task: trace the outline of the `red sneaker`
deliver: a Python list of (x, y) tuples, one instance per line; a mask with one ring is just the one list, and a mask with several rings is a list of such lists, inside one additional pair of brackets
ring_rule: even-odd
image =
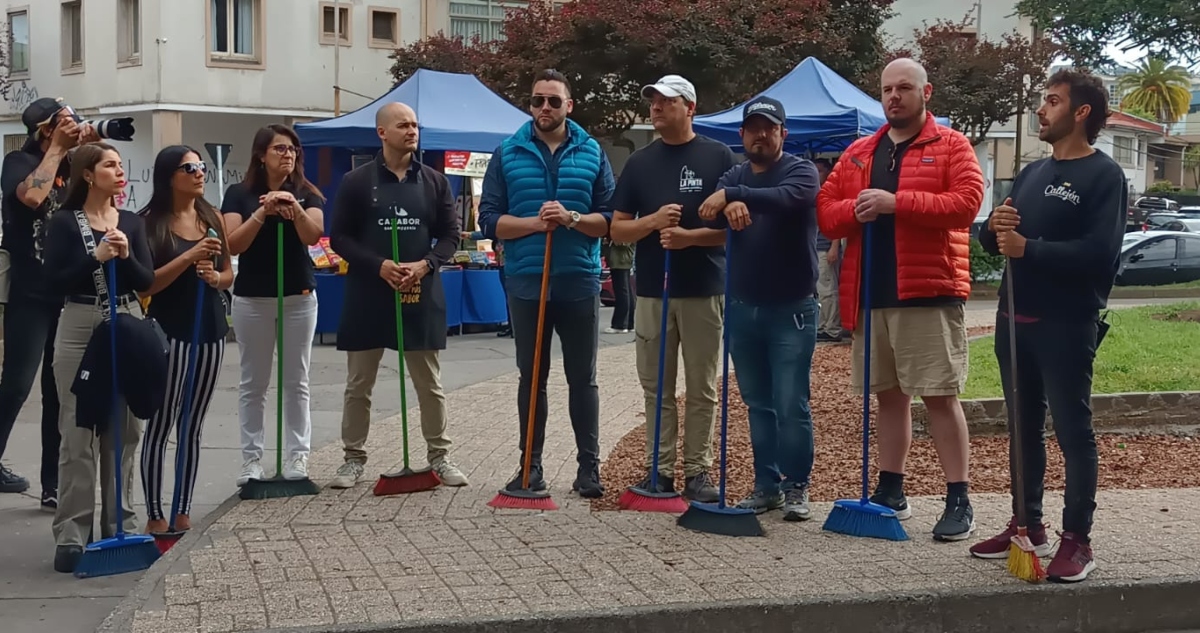
[(1060, 535), (1061, 539), (1058, 550), (1047, 569), (1047, 577), (1050, 581), (1068, 583), (1084, 581), (1096, 567), (1091, 546), (1081, 541), (1077, 535), (1069, 532), (1065, 532)]
[[(972, 556), (983, 559), (1002, 559), (1007, 558), (1012, 538), (1017, 535), (1016, 519), (1012, 518), (1004, 531), (991, 538), (973, 545), (969, 550)], [(1045, 526), (1041, 524), (1028, 527), (1028, 535), (1038, 557), (1048, 557), (1053, 549), (1048, 542)]]

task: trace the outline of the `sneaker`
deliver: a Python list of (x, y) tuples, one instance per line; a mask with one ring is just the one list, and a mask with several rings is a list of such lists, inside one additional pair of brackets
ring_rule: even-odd
[(1061, 539), (1058, 550), (1047, 569), (1047, 578), (1053, 582), (1070, 583), (1083, 581), (1096, 568), (1091, 545), (1082, 541), (1075, 533), (1065, 532), (1060, 534)]
[(655, 489), (651, 489), (651, 478), (649, 472), (643, 479), (637, 483), (635, 487), (649, 492), (666, 493), (676, 493), (673, 477), (661, 474), (657, 476), (657, 485)]
[(624, 330), (611, 327), (607, 327), (606, 329), (605, 327), (604, 333), (609, 334), (613, 334), (620, 333), (624, 332)]
[(22, 493), (29, 489), (29, 483), (27, 479), (15, 473), (0, 463), (0, 493)]
[(719, 493), (708, 472), (701, 472), (696, 475), (687, 478), (685, 482), (685, 488), (683, 494), (688, 500), (703, 503), (716, 503), (719, 499)]
[(330, 484), (330, 488), (339, 489), (348, 489), (353, 487), (364, 473), (364, 465), (356, 461), (347, 461), (337, 470), (334, 478)]
[[(983, 559), (1007, 559), (1012, 537), (1017, 535), (1016, 519), (1012, 518), (1008, 524), (1005, 530), (995, 536), (970, 546), (969, 551), (972, 556)], [(1052, 548), (1048, 541), (1045, 526), (1041, 523), (1029, 527), (1027, 534), (1034, 547), (1035, 554), (1040, 558), (1050, 555)]]
[(890, 508), (895, 512), (898, 519), (903, 521), (911, 518), (911, 510), (902, 491), (898, 492), (885, 491), (877, 488), (874, 494), (869, 498), (869, 502)]
[(783, 508), (785, 521), (805, 521), (811, 519), (811, 511), (809, 505), (809, 493), (807, 485), (792, 486), (784, 491), (784, 501)]
[(250, 479), (261, 480), (265, 478), (265, 474), (258, 458), (252, 458), (244, 461), (243, 467), (236, 481), (236, 485), (239, 487), (245, 486)]
[(968, 500), (960, 497), (958, 498), (947, 498), (945, 510), (934, 527), (932, 533), (935, 540), (945, 542), (952, 542), (964, 540), (970, 537), (975, 528), (973, 517), (973, 509)]
[(51, 489), (42, 491), (40, 503), (42, 509), (49, 512), (56, 512), (58, 505), (57, 494), (57, 490)]
[(842, 338), (840, 335), (834, 335), (823, 332), (819, 332), (816, 338), (817, 342), (834, 343), (841, 342)]
[(603, 496), (604, 492), (604, 488), (600, 481), (598, 464), (581, 464), (579, 467), (577, 477), (572, 486), (572, 491), (577, 492), (582, 498), (599, 498)]
[(765, 492), (756, 490), (748, 497), (744, 499), (737, 504), (737, 508), (752, 510), (757, 514), (761, 514), (771, 510), (779, 509), (783, 507), (785, 500), (784, 494), (780, 490), (769, 495)]
[(443, 485), (457, 487), (468, 485), (469, 481), (456, 464), (443, 457), (434, 460), (431, 464), (432, 469), (436, 472)]
[(307, 456), (300, 455), (295, 457), (285, 464), (282, 474), (283, 478), (287, 480), (303, 480), (308, 478), (307, 463)]
[[(544, 479), (543, 470), (541, 464), (533, 464), (530, 469), (528, 490), (535, 492), (543, 492), (547, 490), (547, 485)], [(505, 490), (515, 492), (523, 489), (523, 469), (519, 467), (513, 479), (505, 486)]]

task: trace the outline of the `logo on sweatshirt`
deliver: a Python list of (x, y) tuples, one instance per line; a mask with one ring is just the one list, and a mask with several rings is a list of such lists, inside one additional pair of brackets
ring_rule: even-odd
[(703, 188), (703, 179), (698, 177), (694, 171), (685, 166), (681, 170), (680, 174), (679, 189), (680, 193), (691, 193), (700, 192)]
[(1079, 205), (1081, 201), (1080, 195), (1070, 187), (1070, 183), (1064, 183), (1058, 186), (1051, 185), (1047, 185), (1044, 194), (1047, 197), (1054, 197), (1059, 198), (1074, 205)]

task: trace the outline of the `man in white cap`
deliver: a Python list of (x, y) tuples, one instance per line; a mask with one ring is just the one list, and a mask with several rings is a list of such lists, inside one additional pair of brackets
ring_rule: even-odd
[[(660, 138), (630, 156), (622, 172), (612, 201), (613, 217), (610, 236), (614, 242), (637, 242), (635, 259), (637, 308), (635, 318), (637, 367), (645, 397), (646, 437), (646, 468), (658, 468), (658, 492), (673, 492), (678, 425), (675, 392), (679, 356), (682, 351), (686, 390), (683, 468), (685, 479), (683, 496), (698, 502), (717, 502), (717, 492), (708, 473), (713, 461), (712, 432), (718, 403), (717, 380), (724, 317), (725, 232), (705, 227), (698, 214), (701, 203), (715, 190), (719, 178), (737, 162), (733, 152), (723, 144), (695, 134), (692, 123), (697, 103), (694, 85), (679, 75), (668, 75), (643, 88), (642, 95), (649, 101), (651, 121)], [(656, 465), (652, 460), (653, 433), (657, 410), (658, 369), (663, 305), (665, 252), (671, 252), (663, 393), (660, 457)], [(649, 489), (649, 473), (639, 487)]]

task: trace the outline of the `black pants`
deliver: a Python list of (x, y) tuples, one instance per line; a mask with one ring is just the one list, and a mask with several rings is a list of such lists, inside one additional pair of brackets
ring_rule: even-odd
[(634, 330), (635, 297), (631, 284), (631, 269), (610, 269), (611, 280), (615, 304), (610, 328), (617, 330)]
[(43, 369), (40, 382), (42, 398), (41, 421), (41, 466), (40, 479), (43, 490), (57, 490), (59, 448), (61, 440), (58, 427), (59, 403), (52, 365), (55, 335), (61, 307), (14, 295), (4, 309), (4, 351), (0, 381), (0, 457), (4, 456), (7, 443), (16, 420), (30, 393), (40, 365)]
[[(535, 431), (533, 441), (532, 464), (541, 465), (547, 415), (547, 398), (546, 383), (549, 375), (552, 333), (557, 332), (561, 344), (563, 368), (568, 385), (569, 413), (576, 441), (579, 464), (591, 466), (599, 463), (599, 402), (596, 368), (598, 340), (599, 296), (576, 301), (547, 301), (538, 380)], [(510, 308), (519, 374), (520, 451), (523, 464), (527, 437), (527, 429), (538, 313), (538, 301), (510, 298)]]
[(507, 319), (504, 325), (511, 330), (511, 319), (510, 308), (508, 302), (507, 284), (505, 274), (505, 269), (503, 265), (498, 267), (499, 276), (501, 287), (505, 297)]
[[(1076, 321), (1041, 321), (1017, 324), (1017, 374), (1025, 502), (1028, 521), (1031, 525), (1041, 522), (1046, 460), (1044, 432), (1048, 402), (1054, 431), (1065, 460), (1065, 506), (1062, 521), (1063, 530), (1086, 538), (1092, 528), (1098, 477), (1098, 456), (1090, 404), (1094, 361), (1097, 344), (1097, 324), (1094, 320)], [(999, 313), (996, 324), (995, 348), (1009, 411), (1010, 434), (1014, 422), (1011, 408), (1012, 366), (1010, 359), (1008, 319)], [(1015, 473), (1015, 462), (1010, 444), (1010, 473)], [(1014, 496), (1014, 514), (1016, 510), (1015, 475), (1011, 491)]]

